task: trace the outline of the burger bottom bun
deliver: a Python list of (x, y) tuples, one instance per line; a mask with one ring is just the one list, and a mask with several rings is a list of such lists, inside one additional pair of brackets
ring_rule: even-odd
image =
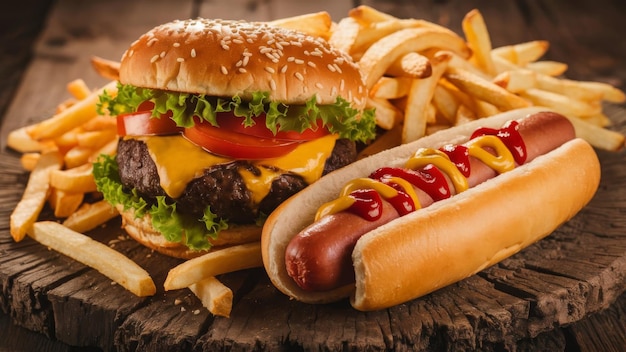
[(123, 205), (117, 205), (116, 207), (122, 218), (122, 227), (128, 234), (128, 235), (141, 244), (155, 251), (168, 256), (184, 259), (191, 259), (207, 253), (214, 250), (235, 245), (259, 241), (261, 234), (261, 227), (254, 225), (229, 225), (228, 229), (220, 231), (218, 239), (208, 239), (212, 246), (210, 250), (192, 250), (181, 243), (167, 241), (161, 233), (152, 227), (150, 214), (147, 214), (142, 217), (136, 217), (133, 209), (123, 209)]

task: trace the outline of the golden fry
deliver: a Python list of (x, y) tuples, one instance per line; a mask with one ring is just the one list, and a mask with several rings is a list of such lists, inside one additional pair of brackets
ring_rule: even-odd
[(330, 36), (332, 21), (330, 14), (324, 10), (319, 12), (306, 14), (284, 18), (271, 21), (268, 23), (272, 26), (296, 30), (312, 36), (321, 37), (327, 40)]
[(492, 46), (491, 45), (491, 40), (487, 28), (481, 13), (475, 9), (466, 14), (462, 21), (462, 28), (469, 46), (472, 50), (473, 55), (472, 58), (480, 69), (492, 77), (496, 72), (494, 64), (491, 57)]
[(116, 93), (116, 82), (111, 82), (100, 89), (91, 93), (88, 97), (78, 102), (60, 113), (33, 126), (29, 132), (32, 138), (38, 140), (54, 138), (60, 136), (85, 122), (90, 119), (96, 117), (96, 105), (99, 100), (99, 96), (105, 90), (111, 94)]
[(151, 277), (144, 269), (127, 257), (106, 245), (80, 233), (74, 231), (56, 222), (50, 221), (36, 222), (28, 231), (29, 236), (41, 244), (95, 269), (131, 292), (138, 296), (150, 296), (156, 294), (156, 287)]
[(83, 79), (75, 79), (67, 84), (67, 89), (73, 97), (79, 100), (81, 100), (87, 98), (91, 93), (90, 89), (89, 89)]
[(535, 40), (527, 42), (499, 47), (492, 50), (492, 54), (505, 59), (510, 62), (519, 66), (524, 66), (529, 63), (537, 61), (540, 58), (546, 53), (549, 47), (549, 42), (542, 40)]
[(52, 189), (48, 200), (51, 207), (54, 211), (54, 216), (58, 218), (65, 218), (71, 215), (78, 209), (82, 202), (84, 198), (84, 193), (72, 193), (57, 189)]
[(244, 244), (213, 251), (203, 255), (186, 261), (170, 270), (164, 284), (165, 290), (182, 289), (207, 278), (230, 272), (262, 266), (260, 241), (251, 243)]
[(92, 66), (99, 75), (107, 79), (114, 81), (119, 81), (119, 75), (120, 63), (116, 61), (113, 61), (94, 56), (91, 59)]
[(229, 317), (232, 309), (233, 293), (230, 289), (214, 277), (209, 277), (189, 286), (189, 288), (201, 301), (204, 307), (206, 307), (213, 315), (220, 316)]
[(470, 72), (452, 68), (449, 68), (445, 75), (446, 79), (463, 91), (479, 99), (492, 104), (502, 111), (506, 111), (531, 106), (528, 102), (522, 98), (491, 82), (483, 79), (478, 76), (471, 74)]
[(77, 232), (83, 233), (91, 230), (103, 224), (119, 215), (118, 211), (110, 204), (106, 200), (102, 200), (95, 203), (83, 203), (77, 210), (67, 217), (63, 223), (63, 225)]
[(401, 57), (410, 52), (419, 52), (433, 48), (439, 48), (452, 51), (463, 57), (469, 57), (470, 51), (465, 42), (459, 37), (448, 32), (438, 30), (431, 28), (410, 28), (398, 31), (387, 36), (373, 44), (364, 54), (359, 62), (360, 67), (362, 70), (368, 89), (372, 88), (376, 82), (380, 79), (392, 64)]
[(421, 78), (428, 78), (432, 73), (432, 67), (429, 59), (423, 55), (413, 52), (412, 52), (405, 55), (391, 65), (387, 70), (386, 74), (398, 77)]
[(68, 192), (77, 193), (83, 193), (94, 192), (97, 190), (92, 172), (92, 164), (84, 164), (74, 168), (63, 170), (55, 170), (50, 173), (50, 185), (55, 188)]
[(423, 79), (414, 79), (409, 93), (405, 110), (402, 135), (402, 143), (407, 143), (418, 139), (422, 137), (426, 134), (426, 129), (428, 113), (427, 109), (429, 108), (438, 81), (445, 72), (450, 56), (442, 54), (433, 58), (433, 72), (430, 77)]
[(21, 241), (37, 219), (44, 206), (50, 191), (49, 179), (52, 172), (58, 170), (62, 167), (62, 160), (59, 153), (55, 151), (42, 154), (38, 160), (36, 166), (30, 174), (29, 179), (21, 199), (11, 214), (10, 219), (10, 232), (14, 240), (17, 242)]

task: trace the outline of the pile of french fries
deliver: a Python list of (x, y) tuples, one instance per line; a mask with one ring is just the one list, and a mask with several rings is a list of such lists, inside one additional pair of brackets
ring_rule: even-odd
[(624, 92), (606, 83), (578, 81), (562, 78), (568, 64), (541, 59), (550, 47), (548, 42), (539, 40), (492, 48), (490, 35), (481, 13), (477, 9), (467, 13), (462, 22), (464, 38), (444, 27), (419, 19), (400, 19), (366, 6), (351, 9), (347, 18), (342, 18), (332, 30), (329, 40), (335, 46), (349, 53), (360, 65), (370, 92), (368, 106), (376, 108), (377, 124), (387, 132), (363, 152), (363, 156), (418, 139), (436, 131), (501, 112), (529, 106), (542, 106), (563, 114), (573, 122), (578, 135), (599, 149), (618, 150), (624, 146), (624, 135), (605, 129), (611, 122), (603, 112), (603, 102), (624, 103), (626, 99)]
[[(364, 156), (418, 139), (433, 132), (501, 112), (533, 105), (546, 107), (566, 115), (574, 124), (577, 134), (599, 149), (618, 150), (624, 146), (624, 136), (606, 128), (611, 122), (603, 112), (603, 102), (625, 103), (626, 95), (610, 84), (569, 80), (563, 77), (568, 64), (541, 59), (548, 49), (548, 43), (540, 40), (493, 48), (484, 20), (477, 9), (467, 13), (462, 24), (464, 38), (441, 25), (418, 19), (399, 19), (366, 6), (360, 6), (350, 11), (347, 17), (334, 23), (325, 11), (271, 21), (270, 25), (296, 29), (327, 40), (333, 45), (351, 55), (361, 68), (369, 91), (368, 106), (376, 109), (377, 124), (385, 132), (361, 152)], [(99, 200), (92, 173), (92, 164), (100, 154), (115, 155), (117, 144), (115, 119), (109, 116), (99, 116), (96, 112), (98, 97), (103, 90), (115, 95), (119, 63), (95, 57), (92, 65), (100, 75), (112, 81), (99, 89), (90, 90), (81, 79), (71, 81), (67, 87), (72, 98), (60, 103), (54, 116), (38, 123), (15, 130), (8, 137), (8, 146), (22, 153), (22, 166), (31, 173), (22, 198), (11, 216), (11, 234), (16, 242), (28, 235), (43, 244), (96, 269), (138, 296), (154, 295), (156, 288), (150, 274), (115, 250), (83, 234), (117, 216), (117, 211), (103, 200)], [(214, 251), (187, 261), (171, 269), (164, 283), (164, 290), (189, 288), (212, 314), (230, 316), (233, 292), (217, 279), (220, 274), (262, 266), (260, 243), (252, 243)], [(39, 221), (39, 214), (47, 203), (62, 223)]]

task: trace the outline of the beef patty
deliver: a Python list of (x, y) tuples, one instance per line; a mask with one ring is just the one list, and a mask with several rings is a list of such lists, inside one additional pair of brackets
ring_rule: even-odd
[[(257, 205), (253, 204), (251, 195), (238, 171), (242, 167), (254, 174), (260, 174), (260, 170), (250, 162), (244, 161), (234, 161), (229, 163), (217, 165), (206, 169), (201, 177), (196, 178), (189, 183), (180, 197), (176, 199), (178, 211), (200, 218), (207, 206), (220, 218), (236, 223), (254, 223), (260, 214), (268, 215), (281, 203), (294, 194), (306, 187), (307, 183), (298, 174), (283, 174), (273, 181), (269, 194)], [(134, 189), (144, 198), (150, 202), (157, 196), (166, 196), (165, 191), (161, 188), (156, 166), (149, 154), (145, 143), (135, 139), (120, 139), (116, 158), (122, 183), (126, 189)], [(355, 143), (345, 139), (338, 139), (330, 157), (326, 162), (324, 169), (324, 174), (342, 167), (356, 160), (356, 148)]]

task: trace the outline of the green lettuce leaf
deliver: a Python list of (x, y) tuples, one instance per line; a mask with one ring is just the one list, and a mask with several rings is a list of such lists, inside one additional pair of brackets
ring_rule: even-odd
[(142, 217), (146, 214), (150, 214), (153, 228), (162, 233), (166, 240), (172, 242), (183, 243), (192, 250), (202, 250), (209, 249), (211, 245), (208, 238), (217, 238), (220, 231), (228, 227), (226, 221), (220, 219), (207, 208), (204, 212), (204, 216), (199, 220), (176, 212), (176, 203), (168, 204), (165, 197), (158, 197), (155, 205), (149, 205), (147, 201), (139, 196), (136, 191), (126, 192), (123, 188), (118, 170), (118, 166), (113, 157), (106, 155), (101, 155), (93, 165), (93, 173), (97, 187), (107, 201), (112, 204), (120, 204), (126, 209), (134, 209), (136, 218)]
[(100, 97), (98, 105), (98, 113), (103, 114), (108, 113), (114, 116), (124, 113), (135, 112), (140, 104), (145, 101), (150, 101), (154, 103), (153, 117), (159, 117), (169, 111), (173, 114), (172, 118), (179, 127), (192, 127), (195, 123), (194, 116), (217, 127), (216, 112), (231, 112), (236, 116), (244, 118), (243, 124), (248, 127), (255, 123), (252, 118), (265, 112), (267, 128), (274, 133), (281, 131), (296, 131), (301, 132), (307, 129), (317, 129), (316, 121), (320, 119), (330, 132), (354, 141), (365, 142), (375, 139), (376, 127), (374, 110), (368, 109), (359, 114), (359, 111), (351, 107), (349, 102), (339, 96), (333, 105), (318, 105), (314, 96), (302, 105), (287, 105), (270, 100), (269, 92), (254, 92), (250, 101), (244, 101), (238, 96), (226, 99), (218, 97), (135, 87), (118, 83), (118, 92), (115, 97), (105, 92)]

